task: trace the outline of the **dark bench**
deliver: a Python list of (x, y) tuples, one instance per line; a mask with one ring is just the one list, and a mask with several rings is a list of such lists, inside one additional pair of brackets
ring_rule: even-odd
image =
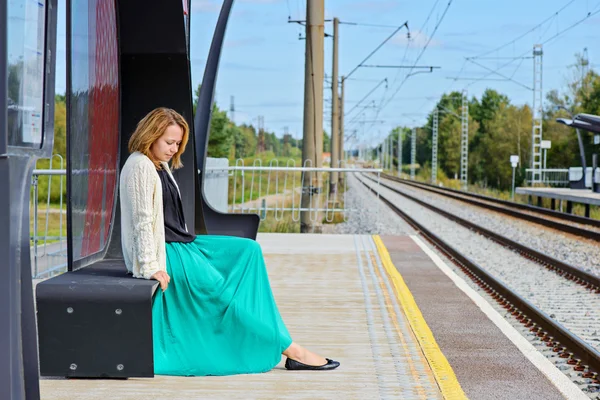
[(43, 376), (87, 377), (154, 377), (152, 329), (152, 297), (159, 284), (156, 280), (137, 279), (128, 274), (122, 260), (103, 260), (75, 272), (68, 272), (38, 284), (36, 290), (39, 341), (40, 373)]

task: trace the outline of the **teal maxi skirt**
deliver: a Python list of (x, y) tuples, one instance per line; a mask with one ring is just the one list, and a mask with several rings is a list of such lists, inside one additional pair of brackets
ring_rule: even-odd
[(166, 243), (167, 272), (172, 278), (165, 292), (158, 288), (154, 297), (152, 311), (154, 366), (155, 374), (185, 376), (226, 375), (267, 372), (280, 362), (282, 352), (291, 344), (292, 340), (282, 320), (273, 297), (260, 245), (252, 240), (234, 237), (200, 235), (191, 243)]

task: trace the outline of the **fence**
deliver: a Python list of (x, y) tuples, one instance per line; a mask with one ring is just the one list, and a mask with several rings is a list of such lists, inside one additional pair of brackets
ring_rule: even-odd
[[(233, 190), (229, 198), (228, 212), (258, 213), (263, 221), (270, 215), (277, 221), (281, 221), (284, 217), (284, 212), (289, 214), (293, 222), (300, 222), (301, 212), (307, 212), (311, 223), (319, 223), (319, 215), (324, 215), (324, 221), (332, 223), (336, 213), (341, 214), (343, 220), (347, 220), (349, 213), (357, 211), (346, 207), (347, 183), (346, 174), (374, 172), (379, 176), (381, 170), (366, 168), (350, 168), (346, 167), (330, 168), (316, 168), (311, 166), (310, 160), (305, 161), (303, 167), (297, 167), (294, 160), (289, 160), (284, 163), (274, 160), (270, 162), (268, 166), (263, 166), (261, 160), (255, 160), (252, 166), (244, 166), (243, 160), (238, 160), (235, 166), (228, 167), (229, 175), (232, 179)], [(334, 172), (342, 179), (333, 186), (331, 180)], [(308, 194), (305, 204), (301, 204), (303, 191)], [(310, 186), (303, 189), (303, 182), (311, 182)]]
[[(38, 278), (57, 272), (65, 270), (67, 266), (66, 241), (66, 210), (64, 210), (64, 198), (63, 194), (65, 186), (66, 171), (64, 167), (64, 159), (59, 155), (55, 155), (50, 159), (49, 170), (34, 170), (31, 183), (30, 215), (32, 220), (31, 234), (31, 261), (33, 277)], [(45, 203), (45, 210), (42, 210), (43, 222), (43, 231), (40, 233), (40, 213), (39, 190), (40, 180), (47, 176), (47, 197)], [(51, 199), (54, 176), (59, 176), (59, 199), (58, 208), (51, 206)], [(55, 157), (60, 160), (60, 169), (52, 169)]]
[[(541, 182), (536, 182), (536, 185), (554, 187), (569, 187), (569, 169), (541, 169)], [(533, 169), (526, 169), (526, 184), (530, 186), (532, 185)]]
[[(348, 207), (347, 203), (348, 185), (347, 175), (368, 172), (376, 174), (379, 181), (380, 169), (344, 167), (334, 168), (312, 168), (309, 160), (299, 167), (294, 160), (281, 161), (273, 160), (264, 167), (261, 160), (255, 160), (251, 166), (245, 166), (243, 160), (237, 160), (235, 166), (229, 166), (221, 159), (209, 159), (207, 163), (205, 178), (205, 197), (212, 206), (222, 212), (241, 213), (257, 213), (263, 221), (288, 221), (292, 223), (299, 223), (303, 212), (307, 213), (309, 222), (316, 225), (322, 222), (332, 223), (346, 221), (351, 213), (355, 212), (367, 205)], [(61, 169), (53, 170), (34, 170), (32, 181), (32, 230), (31, 241), (32, 273), (35, 278), (47, 276), (66, 269), (66, 212), (64, 208), (63, 190), (66, 172), (61, 161)], [(50, 197), (53, 176), (60, 176), (60, 200), (58, 205), (51, 204)], [(48, 179), (48, 195), (43, 204), (39, 200), (39, 185), (42, 179)], [(340, 179), (334, 186), (331, 181), (332, 173), (337, 173)], [(302, 182), (310, 182), (309, 186), (303, 188)], [(303, 190), (307, 195), (302, 203)]]

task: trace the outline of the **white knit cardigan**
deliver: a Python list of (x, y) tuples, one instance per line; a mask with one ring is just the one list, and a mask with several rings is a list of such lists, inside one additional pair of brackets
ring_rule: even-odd
[[(134, 277), (150, 279), (153, 274), (160, 270), (166, 271), (166, 259), (162, 185), (154, 163), (146, 156), (139, 152), (134, 152), (128, 158), (121, 172), (120, 181), (121, 241), (125, 264), (128, 270)], [(180, 191), (167, 163), (162, 162), (163, 167)]]

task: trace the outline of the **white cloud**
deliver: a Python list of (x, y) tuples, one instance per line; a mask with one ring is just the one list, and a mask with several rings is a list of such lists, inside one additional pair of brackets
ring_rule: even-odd
[[(408, 36), (406, 31), (402, 30), (392, 39), (392, 43), (403, 46), (407, 45), (412, 48), (422, 48), (427, 44), (429, 40), (429, 36), (422, 32), (418, 30), (410, 32), (410, 39)], [(432, 39), (429, 43), (428, 47), (438, 47), (442, 45), (441, 41), (434, 39)]]

